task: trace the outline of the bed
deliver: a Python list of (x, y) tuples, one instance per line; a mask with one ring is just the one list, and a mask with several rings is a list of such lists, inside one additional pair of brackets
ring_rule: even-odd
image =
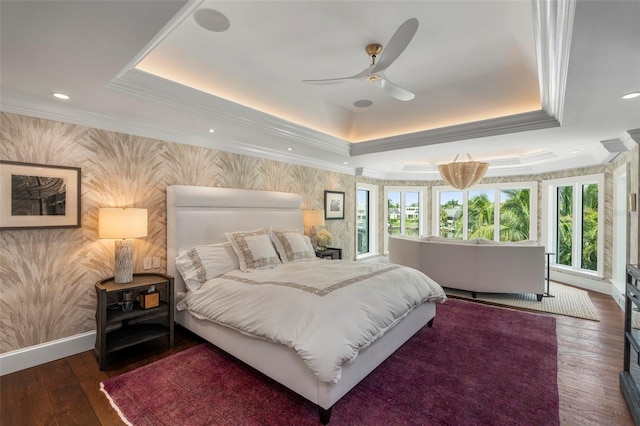
[[(420, 329), (426, 325), (432, 326), (436, 311), (436, 304), (446, 299), (441, 289), (435, 290), (429, 300), (416, 305), (382, 333), (371, 343), (360, 349), (354, 359), (341, 365), (338, 380), (321, 379), (292, 347), (267, 340), (193, 314), (184, 309), (185, 300), (193, 290), (188, 290), (176, 264), (176, 258), (196, 246), (226, 242), (225, 233), (247, 231), (265, 228), (289, 230), (302, 230), (302, 197), (296, 194), (278, 192), (174, 185), (167, 187), (167, 272), (175, 277), (176, 302), (183, 305), (180, 310), (176, 308), (176, 322), (317, 405), (321, 423), (328, 424), (334, 404)], [(340, 261), (328, 260), (318, 260), (318, 262), (336, 262), (331, 266), (335, 269)]]

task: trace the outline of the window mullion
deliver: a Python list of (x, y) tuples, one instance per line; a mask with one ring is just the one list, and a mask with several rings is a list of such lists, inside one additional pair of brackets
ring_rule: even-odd
[(572, 224), (574, 231), (572, 237), (572, 269), (577, 270), (582, 270), (582, 250), (583, 228), (582, 218), (583, 218), (582, 200), (583, 196), (582, 191), (582, 183), (575, 183), (573, 186), (573, 217)]

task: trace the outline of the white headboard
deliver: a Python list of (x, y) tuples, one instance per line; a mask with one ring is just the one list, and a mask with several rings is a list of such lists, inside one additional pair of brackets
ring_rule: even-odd
[(302, 233), (302, 197), (297, 194), (278, 192), (222, 188), (173, 185), (167, 187), (167, 273), (175, 277), (175, 292), (185, 292), (185, 285), (175, 266), (175, 259), (178, 253), (198, 245), (227, 241), (224, 232), (253, 230), (269, 226), (282, 229), (299, 229)]

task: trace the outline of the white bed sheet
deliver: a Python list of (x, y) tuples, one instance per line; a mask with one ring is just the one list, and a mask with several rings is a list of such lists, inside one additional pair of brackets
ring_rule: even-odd
[(442, 287), (419, 271), (399, 265), (320, 260), (319, 261), (284, 264), (274, 269), (248, 273), (233, 271), (205, 283), (199, 290), (190, 291), (179, 307), (186, 309), (198, 319), (206, 319), (229, 327), (251, 336), (282, 344), (295, 350), (320, 381), (335, 383), (339, 381), (343, 364), (354, 360), (360, 351), (375, 341), (417, 306), (426, 301), (445, 301), (446, 297)]

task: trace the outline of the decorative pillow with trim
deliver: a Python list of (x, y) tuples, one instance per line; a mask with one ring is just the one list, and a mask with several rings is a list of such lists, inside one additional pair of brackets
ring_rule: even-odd
[(270, 230), (267, 228), (253, 231), (224, 233), (227, 238), (238, 258), (241, 272), (250, 272), (263, 269), (268, 269), (273, 268), (281, 264), (281, 262), (272, 243), (270, 236)]
[(308, 259), (315, 259), (315, 252), (306, 242), (303, 235), (297, 230), (271, 230), (270, 237), (278, 253), (282, 263), (291, 263), (301, 261)]
[(207, 281), (222, 275), (233, 270), (239, 269), (239, 261), (230, 243), (224, 241), (224, 243), (196, 246), (186, 251), (180, 253), (176, 258), (176, 267), (183, 279), (186, 285), (188, 290), (197, 290)]

